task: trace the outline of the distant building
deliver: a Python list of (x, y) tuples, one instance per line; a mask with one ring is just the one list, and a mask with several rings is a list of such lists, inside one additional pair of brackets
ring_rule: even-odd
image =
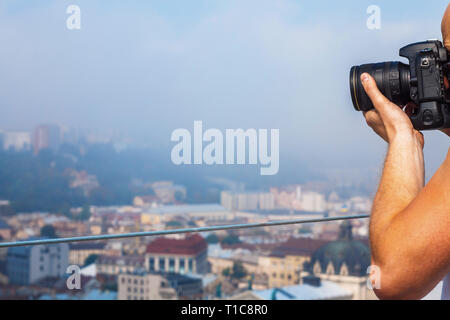
[(275, 206), (278, 209), (286, 209), (299, 211), (302, 210), (301, 203), (301, 197), (302, 193), (301, 186), (297, 185), (288, 186), (281, 188), (271, 188), (270, 191), (274, 198)]
[(238, 193), (234, 193), (226, 191), (221, 191), (221, 205), (225, 208), (229, 210), (236, 211), (244, 211), (267, 210), (272, 210), (275, 208), (274, 203), (274, 198), (273, 194), (266, 192), (256, 192)]
[(0, 200), (0, 216), (10, 216), (14, 215), (14, 211), (12, 207), (11, 206), (10, 201), (6, 200)]
[(323, 212), (327, 210), (327, 203), (326, 199), (324, 195), (320, 193), (312, 191), (303, 191), (300, 185), (294, 185), (292, 186), (288, 186), (281, 188), (271, 188), (270, 190), (274, 197), (275, 201), (275, 206), (280, 209), (288, 209), (296, 211), (319, 212)]
[(97, 258), (96, 262), (97, 270), (96, 269), (98, 275), (116, 276), (121, 273), (134, 272), (143, 269), (145, 266), (145, 262), (144, 257), (140, 256), (110, 256), (102, 255)]
[(99, 187), (99, 183), (96, 176), (88, 174), (86, 171), (82, 171), (70, 170), (69, 174), (70, 176), (70, 188), (76, 188), (81, 189), (84, 195), (87, 196), (95, 189)]
[(225, 269), (230, 269), (230, 271), (235, 263), (241, 263), (247, 273), (252, 274), (259, 274), (263, 272), (263, 271), (258, 263), (260, 258), (257, 255), (245, 252), (246, 253), (239, 253), (239, 248), (236, 253), (231, 255), (223, 254), (225, 255), (214, 255), (208, 256), (208, 262), (210, 263), (210, 267), (211, 273), (221, 275)]
[(215, 221), (213, 222), (231, 220), (236, 216), (233, 213), (226, 209), (222, 206), (217, 204), (192, 204), (190, 205), (164, 205), (153, 208), (144, 208), (145, 215), (152, 216), (155, 218), (172, 219), (173, 217), (182, 216), (192, 220), (196, 220)]
[(207, 244), (203, 237), (197, 234), (185, 237), (184, 239), (175, 239), (162, 237), (154, 240), (147, 246), (145, 263), (147, 268), (150, 272), (185, 273), (194, 273), (203, 274), (207, 272)]
[(81, 295), (75, 295), (64, 293), (51, 294), (51, 295), (47, 294), (41, 295), (37, 300), (92, 300), (96, 301), (105, 300), (117, 300), (117, 292), (108, 290), (103, 291), (97, 288), (93, 288), (88, 290), (85, 294)]
[(0, 238), (2, 238), (4, 240), (10, 240), (11, 238), (11, 228), (4, 220), (0, 219)]
[(118, 278), (118, 300), (158, 300), (163, 299), (167, 300), (172, 299), (201, 299), (203, 291), (201, 279), (184, 275), (174, 273), (158, 274), (137, 271), (139, 272), (120, 274)]
[(327, 241), (305, 238), (291, 238), (273, 249), (269, 255), (259, 257), (259, 265), (268, 278), (268, 287), (278, 287), (296, 284), (300, 284), (300, 278), (303, 271), (305, 262), (308, 262), (315, 251), (327, 243)]
[(203, 284), (201, 278), (193, 277), (186, 275), (179, 274), (175, 273), (169, 273), (164, 275), (165, 278), (168, 282), (171, 287), (175, 289), (177, 296), (179, 300), (183, 300), (202, 299), (202, 290)]
[(59, 244), (13, 247), (8, 249), (7, 258), (7, 272), (10, 284), (29, 285), (47, 277), (60, 277), (66, 274), (66, 269), (68, 265), (68, 244), (64, 243)]
[(5, 132), (3, 135), (3, 149), (6, 150), (20, 151), (25, 150), (29, 150), (31, 146), (31, 134), (28, 132)]
[(367, 284), (368, 275), (367, 270), (370, 265), (371, 257), (369, 247), (361, 241), (357, 240), (353, 240), (351, 223), (345, 221), (341, 223), (339, 238), (320, 247), (314, 252), (309, 262), (305, 264), (306, 269), (311, 274), (324, 280), (336, 283), (349, 290), (353, 293), (353, 299), (363, 300), (376, 298), (373, 291), (368, 289)]
[(174, 183), (170, 181), (159, 181), (151, 184), (152, 188), (159, 200), (163, 203), (174, 203), (182, 200), (186, 198), (186, 189), (184, 186), (172, 184)]
[(246, 291), (231, 297), (232, 300), (347, 300), (352, 299), (352, 292), (349, 290), (339, 285), (329, 281), (323, 281), (319, 278), (310, 277), (312, 278), (305, 278), (302, 284), (296, 285), (286, 286), (278, 288), (274, 288), (263, 290), (258, 290)]
[(105, 243), (94, 243), (71, 243), (69, 246), (69, 263), (80, 266), (84, 265), (87, 257), (91, 255), (98, 255), (98, 256), (106, 254), (105, 247)]
[(323, 212), (326, 210), (327, 204), (326, 200), (324, 195), (316, 192), (303, 192), (301, 198), (301, 206), (303, 211), (316, 212)]
[(158, 206), (159, 202), (160, 202), (158, 197), (154, 195), (145, 195), (141, 196), (138, 196), (134, 197), (133, 201), (133, 205), (137, 207), (142, 207), (144, 206), (153, 208)]
[(354, 211), (356, 212), (367, 213), (371, 211), (372, 203), (370, 199), (366, 197), (352, 197), (347, 201), (347, 205)]
[(132, 273), (126, 273), (118, 275), (118, 300), (169, 300), (178, 298), (175, 290), (170, 286), (168, 281), (161, 275), (157, 274), (151, 274), (144, 272), (136, 272)]
[(48, 149), (57, 150), (61, 143), (61, 131), (59, 126), (53, 125), (40, 125), (35, 128), (33, 135), (33, 145), (34, 153), (37, 154), (40, 150), (44, 149)]

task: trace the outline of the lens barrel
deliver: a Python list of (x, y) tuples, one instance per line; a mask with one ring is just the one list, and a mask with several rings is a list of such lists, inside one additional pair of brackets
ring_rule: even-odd
[(384, 62), (382, 63), (368, 64), (352, 67), (350, 71), (350, 91), (352, 100), (355, 110), (360, 111), (367, 111), (375, 107), (367, 95), (362, 85), (360, 78), (361, 74), (368, 73), (374, 78), (379, 89), (389, 100), (398, 105), (402, 106), (411, 101), (410, 94), (410, 73), (409, 66), (400, 62)]

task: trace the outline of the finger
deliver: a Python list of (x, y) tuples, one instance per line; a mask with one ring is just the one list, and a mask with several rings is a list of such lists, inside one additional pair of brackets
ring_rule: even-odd
[(368, 126), (372, 127), (379, 126), (383, 124), (382, 120), (377, 110), (373, 109), (368, 111), (363, 112), (363, 114), (366, 120)]
[(361, 81), (365, 90), (367, 94), (371, 100), (375, 108), (379, 111), (381, 116), (386, 112), (392, 110), (393, 106), (391, 102), (380, 92), (375, 81), (372, 76), (367, 73), (363, 73), (361, 76)]
[(443, 38), (444, 45), (445, 45), (447, 49), (450, 49), (450, 4), (449, 4), (444, 14), (441, 25), (441, 29)]

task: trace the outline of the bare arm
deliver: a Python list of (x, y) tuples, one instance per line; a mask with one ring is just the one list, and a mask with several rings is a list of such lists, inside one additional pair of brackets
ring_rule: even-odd
[[(378, 190), (374, 200), (370, 224), (370, 239), (372, 255), (372, 263), (380, 268), (380, 288), (375, 290), (377, 297), (391, 299), (417, 299), (426, 295), (450, 270), (450, 148), (445, 161), (426, 186), (424, 187), (423, 135), (415, 130), (405, 112), (385, 98), (379, 91), (373, 78), (364, 73), (361, 78), (365, 89), (374, 104), (375, 109), (365, 113), (366, 121), (389, 145), (383, 172)], [(442, 32), (445, 45), (450, 50), (450, 4), (442, 20)], [(450, 136), (450, 130), (446, 129), (442, 131)], [(446, 88), (450, 83), (445, 79)]]
[(372, 263), (379, 266), (381, 272), (380, 283), (380, 289), (375, 292), (380, 298), (395, 299), (418, 299), (426, 295), (450, 270), (450, 153), (441, 167), (426, 186), (422, 189), (422, 176), (420, 163), (423, 159), (421, 149), (414, 141), (393, 141), (390, 145), (381, 182), (374, 203), (370, 226), (370, 238), (372, 249)]

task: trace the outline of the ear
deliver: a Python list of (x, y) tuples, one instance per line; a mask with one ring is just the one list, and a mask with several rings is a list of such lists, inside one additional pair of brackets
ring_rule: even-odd
[(450, 4), (449, 4), (444, 14), (441, 25), (441, 29), (443, 38), (444, 46), (445, 44), (446, 48), (450, 50)]

